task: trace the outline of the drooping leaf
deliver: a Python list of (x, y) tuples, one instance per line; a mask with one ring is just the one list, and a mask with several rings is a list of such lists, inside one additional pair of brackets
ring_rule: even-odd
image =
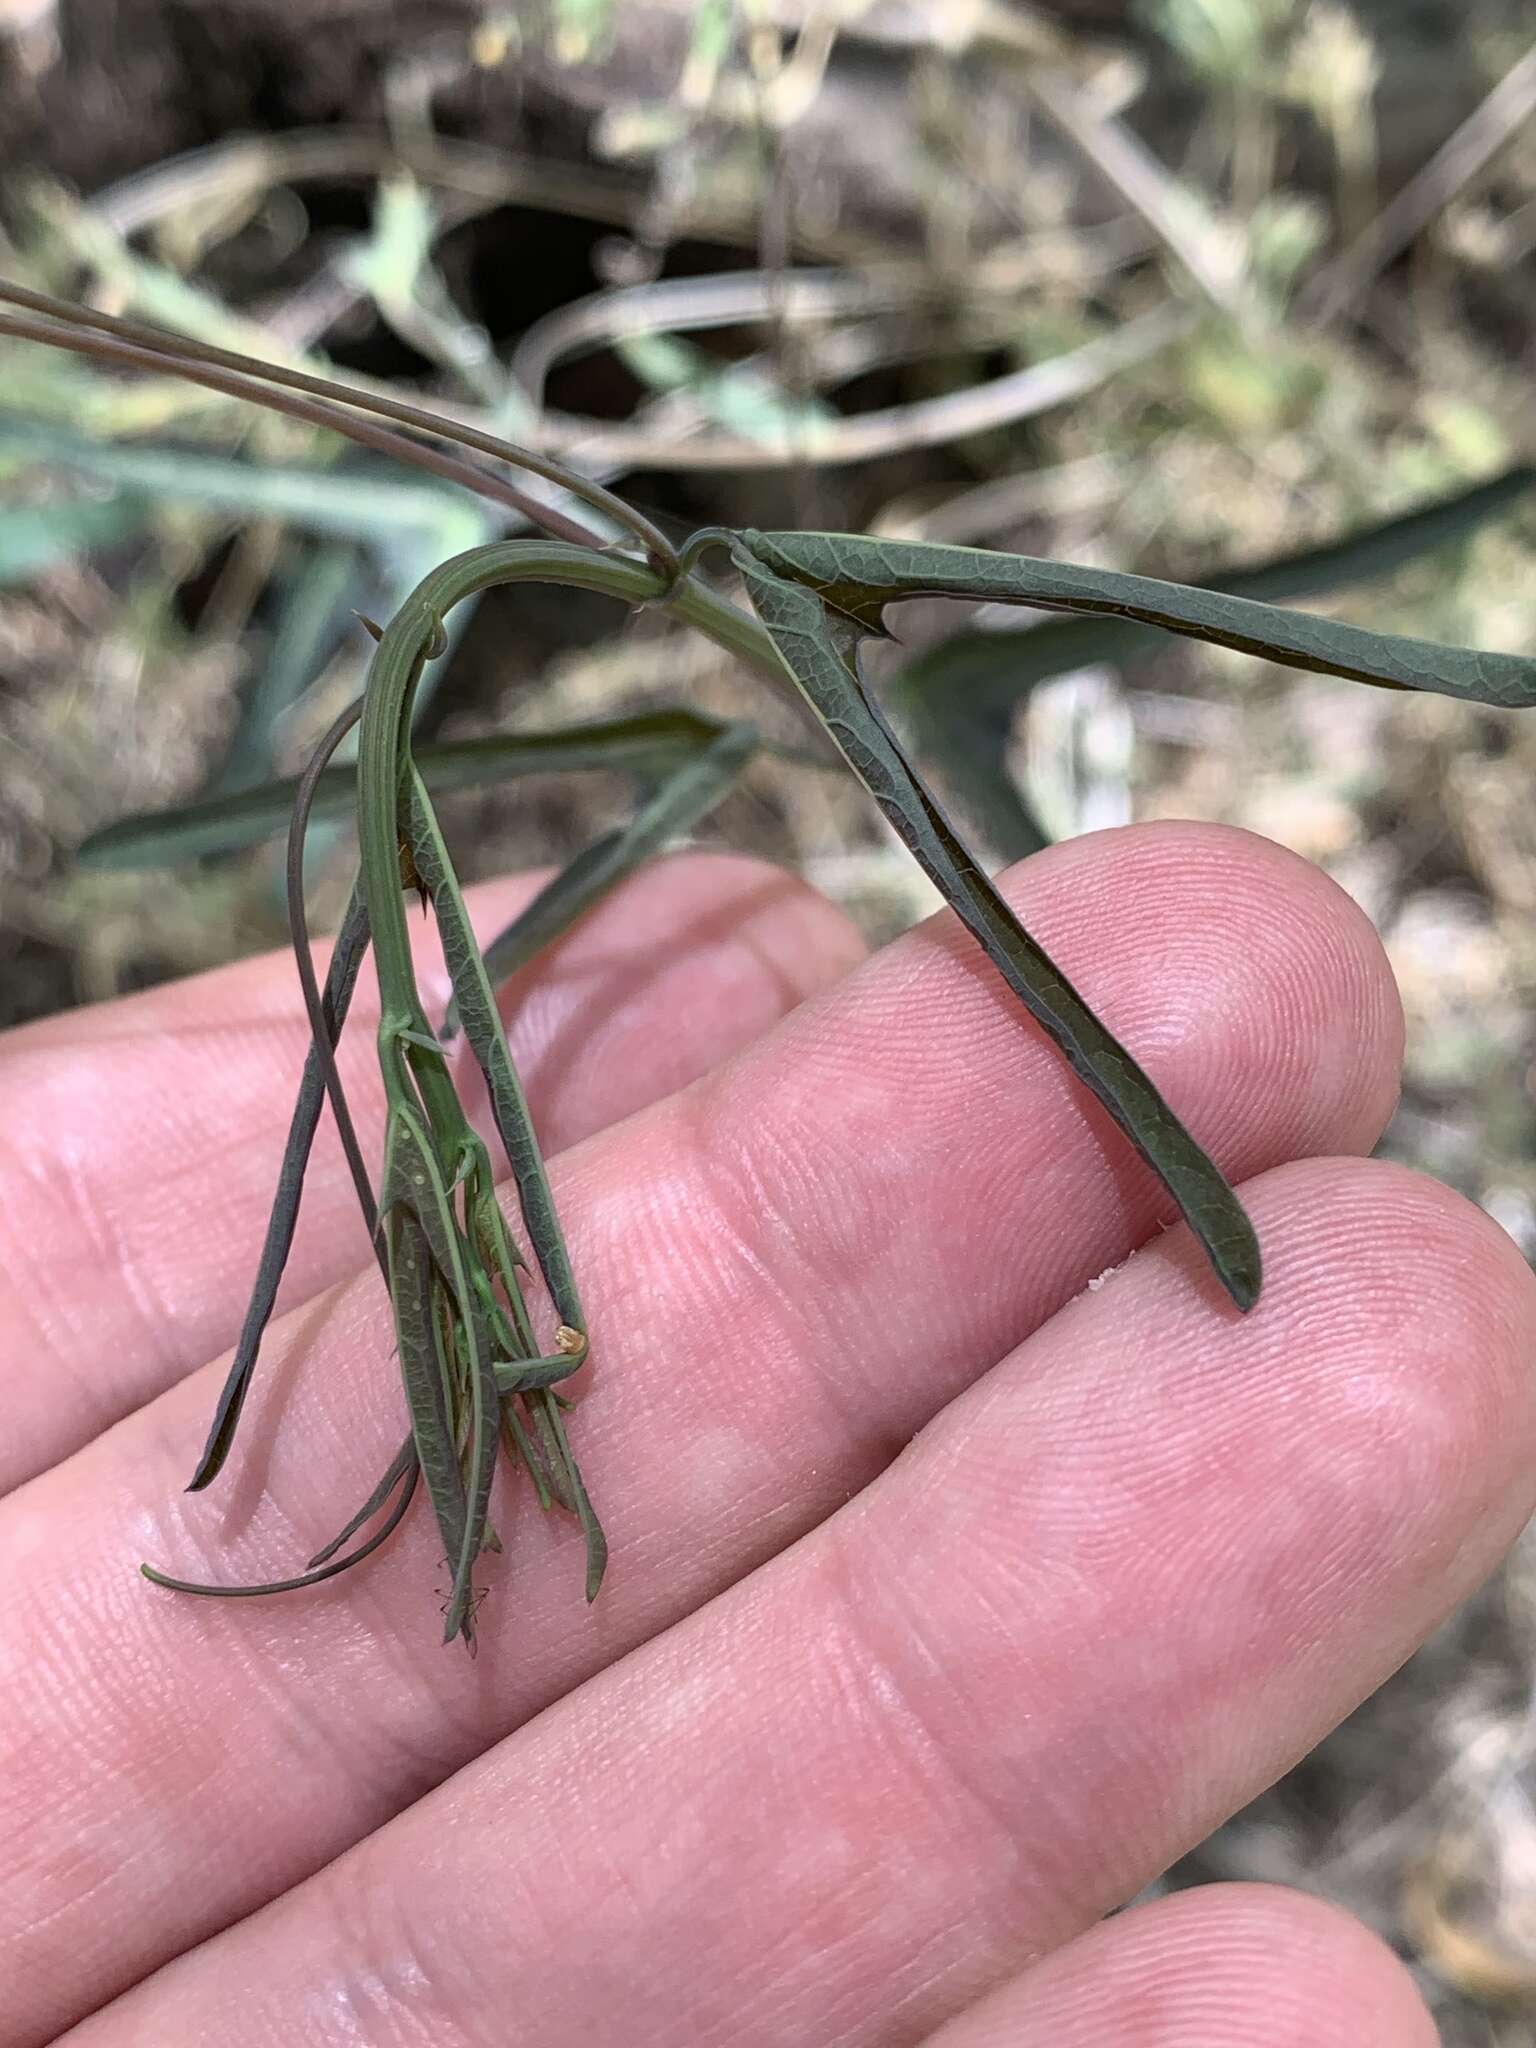
[[(209, 1435), (187, 1490), (202, 1490), (216, 1476), (228, 1456), (293, 1240), (308, 1161), (325, 1093), (321, 1056), (312, 1043), (305, 1062), (256, 1275), (229, 1372), (219, 1398)], [(359, 891), (354, 888), (333, 950), (323, 993), (333, 1046), (341, 1031), (369, 941), (369, 919)]]
[(408, 798), (412, 855), (416, 870), (430, 895), (462, 1028), (486, 1081), (493, 1116), (516, 1181), (525, 1227), (557, 1312), (565, 1326), (584, 1335), (586, 1325), (559, 1220), (527, 1102), (510, 1055), (485, 964), (456, 886), (452, 886), (451, 868), (432, 807), (418, 775), (413, 775)]
[(140, 1565), (141, 1576), (166, 1590), (209, 1597), (228, 1598), (262, 1597), (303, 1590), (333, 1578), (362, 1562), (384, 1544), (410, 1508), (419, 1476), (419, 1466), (413, 1458), (402, 1467), (404, 1482), (399, 1499), (375, 1533), (353, 1551), (339, 1557), (327, 1553), (327, 1561), (287, 1579), (255, 1583), (193, 1582), (170, 1575), (147, 1563)]
[[(1077, 1076), (1096, 1094), (1172, 1194), (1234, 1302), (1246, 1309), (1258, 1298), (1262, 1265), (1253, 1228), (1232, 1190), (1125, 1047), (1110, 1033), (1016, 917), (918, 778), (858, 677), (856, 647), (865, 619), (878, 626), (879, 611), (845, 575), (835, 586), (843, 603), (835, 614), (825, 611), (816, 590), (778, 574), (783, 558), (773, 543), (749, 533), (731, 551), (755, 609), (816, 711), (890, 823), (980, 943), (1000, 974), (1054, 1041)], [(845, 559), (836, 551), (812, 550), (810, 559), (837, 571)]]
[(401, 1480), (414, 1469), (419, 1469), (414, 1437), (408, 1434), (374, 1489), (335, 1537), (309, 1559), (306, 1569), (312, 1572), (327, 1563), (333, 1555), (378, 1513)]

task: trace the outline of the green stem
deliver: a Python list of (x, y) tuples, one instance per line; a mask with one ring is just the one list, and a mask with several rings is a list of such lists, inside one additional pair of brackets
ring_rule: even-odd
[[(448, 610), (494, 585), (523, 581), (550, 581), (607, 594), (631, 606), (667, 595), (664, 579), (646, 564), (621, 555), (596, 553), (556, 541), (516, 539), (481, 547), (444, 563), (424, 580), (387, 627), (376, 652), (366, 694), (358, 756), (358, 811), (362, 866), (381, 994), (380, 1047), (388, 1089), (392, 1073), (409, 1100), (404, 1056), (426, 1086), (442, 1062), (401, 1036), (403, 1032), (429, 1038), (431, 1030), (416, 993), (397, 854), (402, 820), (402, 750), (417, 681)], [(687, 578), (670, 593), (667, 610), (783, 687), (795, 681), (761, 625), (694, 578)]]

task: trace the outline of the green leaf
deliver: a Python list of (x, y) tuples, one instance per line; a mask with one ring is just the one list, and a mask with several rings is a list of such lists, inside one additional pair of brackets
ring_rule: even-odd
[[(995, 967), (1163, 1181), (1210, 1258), (1214, 1271), (1239, 1308), (1251, 1307), (1262, 1284), (1260, 1254), (1251, 1223), (1217, 1167), (1180, 1122), (1126, 1048), (1106, 1029), (1001, 897), (923, 785), (858, 678), (855, 648), (866, 618), (878, 623), (880, 605), (905, 587), (895, 579), (872, 594), (848, 573), (851, 567), (879, 572), (882, 557), (910, 553), (875, 543), (855, 544), (852, 553), (818, 535), (797, 564), (773, 537), (747, 534), (731, 550), (754, 607), (814, 708), (893, 827), (982, 946)], [(840, 601), (838, 613), (826, 612), (816, 591), (779, 574), (786, 562), (826, 574)], [(920, 550), (919, 578), (955, 571), (953, 563), (934, 562), (932, 556), (974, 555), (971, 550)], [(997, 558), (982, 555), (969, 573), (1001, 582)]]
[(450, 1571), (456, 1572), (464, 1549), (469, 1506), (455, 1440), (455, 1396), (443, 1343), (443, 1326), (439, 1307), (440, 1285), (423, 1224), (407, 1201), (392, 1208), (386, 1221), (390, 1290), (399, 1363), (412, 1424), (413, 1439)]
[[(595, 769), (661, 780), (702, 753), (724, 729), (720, 721), (687, 711), (663, 710), (576, 725), (544, 733), (527, 733), (427, 746), (415, 750), (415, 759), (429, 790), (435, 794), (536, 774)], [(77, 861), (88, 867), (122, 869), (164, 865), (257, 842), (286, 829), (298, 777), (121, 821), (89, 837), (76, 852)], [(355, 804), (357, 776), (355, 765), (328, 768), (318, 785), (312, 814), (318, 818), (348, 818)]]
[(452, 875), (446, 848), (418, 775), (411, 776), (409, 796), (410, 845), (416, 870), (430, 896), (462, 1026), (487, 1083), (493, 1116), (516, 1181), (525, 1226), (561, 1322), (584, 1336), (586, 1326), (565, 1243), (527, 1103), (511, 1057), (484, 961)]
[[(1100, 664), (1126, 666), (1163, 643), (1160, 629), (1128, 618), (1067, 616), (1019, 628), (965, 630), (910, 659), (891, 680), (888, 693), (919, 754), (944, 771), (968, 813), (1003, 860), (1017, 860), (1039, 849), (1049, 838), (1008, 771), (1004, 757), (1015, 708), (1044, 680)], [(1536, 482), (1536, 466), (1518, 465), (1491, 480), (1343, 539), (1264, 562), (1222, 569), (1194, 586), (1270, 602), (1315, 595), (1384, 576), (1430, 551), (1462, 540), (1527, 496)]]
[(419, 1470), (419, 1463), (413, 1434), (408, 1434), (376, 1486), (361, 1506), (337, 1534), (308, 1560), (307, 1571), (314, 1571), (327, 1563), (345, 1543), (381, 1510), (395, 1488), (406, 1475)]
[[(229, 1454), (294, 1236), (306, 1170), (325, 1095), (324, 1067), (319, 1049), (312, 1043), (305, 1061), (256, 1274), (235, 1351), (204, 1448), (187, 1490), (202, 1490), (217, 1476)], [(333, 950), (322, 997), (332, 1046), (339, 1037), (369, 943), (369, 919), (358, 888), (354, 888)]]
[[(461, 1634), (472, 1643), (472, 1568), (484, 1545), (489, 1482), (499, 1431), (499, 1406), (483, 1325), (474, 1314), (466, 1247), (430, 1136), (416, 1112), (396, 1101), (389, 1114), (380, 1214), (389, 1224), (390, 1287), (401, 1367), (419, 1460), (432, 1499), (453, 1580), (443, 1641)], [(470, 1399), (470, 1491), (463, 1487), (454, 1423), (457, 1407), (439, 1319), (439, 1297), (444, 1292), (457, 1336)]]
[[(140, 1565), (141, 1574), (152, 1583), (169, 1591), (218, 1598), (240, 1598), (261, 1597), (303, 1590), (337, 1576), (365, 1560), (386, 1542), (411, 1506), (421, 1468), (414, 1458), (404, 1461), (397, 1457), (386, 1474), (396, 1483), (403, 1474), (404, 1484), (399, 1498), (377, 1531), (354, 1551), (337, 1558), (332, 1544), (320, 1555), (326, 1560), (311, 1566), (304, 1573), (281, 1580), (254, 1583), (194, 1582), (174, 1577), (147, 1563)], [(381, 1487), (375, 1495), (387, 1499), (387, 1490)]]
[[(728, 795), (763, 742), (754, 727), (743, 723), (721, 726), (693, 759), (686, 759), (659, 786), (625, 827), (607, 833), (577, 854), (484, 950), (486, 971), (492, 985), (499, 985), (563, 934), (590, 908), (672, 839), (685, 833)], [(458, 1027), (451, 1012), (443, 1031), (448, 1036)]]
[[(1008, 710), (1040, 680), (1098, 664), (1119, 663), (1161, 642), (1161, 627), (1129, 617), (1061, 617), (1016, 630), (965, 630), (908, 662), (891, 686), (904, 709), (918, 700), (965, 698), (968, 702)], [(1520, 465), (1471, 489), (1343, 539), (1253, 565), (1229, 567), (1186, 587), (1274, 603), (1316, 595), (1383, 577), (1434, 549), (1465, 539), (1490, 520), (1509, 510), (1536, 486), (1536, 466)]]
[(969, 548), (872, 540), (857, 536), (745, 532), (741, 540), (761, 567), (802, 585), (866, 632), (884, 632), (883, 613), (890, 603), (918, 595), (954, 596), (1124, 619), (1257, 655), (1283, 665), (1510, 708), (1536, 704), (1536, 662), (1525, 656), (1454, 647), (1401, 635), (1381, 633), (1223, 592), (1139, 576)]

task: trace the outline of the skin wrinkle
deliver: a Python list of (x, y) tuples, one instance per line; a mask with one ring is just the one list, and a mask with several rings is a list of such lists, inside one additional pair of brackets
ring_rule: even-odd
[[(26, 1317), (30, 1326), (27, 1342), (17, 1346), (22, 1355), (47, 1356), (52, 1344), (50, 1329), (37, 1310), (37, 1276), (20, 1235), (6, 1214), (0, 1233), (0, 1284), (8, 1301), (14, 1303), (17, 1313)], [(19, 1180), (36, 1180), (40, 1164), (0, 1134), (0, 1189), (9, 1188), (13, 1169), (20, 1166)], [(65, 1358), (61, 1366), (73, 1389), (87, 1397), (93, 1391), (85, 1362)], [(8, 1200), (2, 1205), (6, 1212), (12, 1206)]]
[[(1055, 1830), (1064, 1843), (1071, 1841), (1072, 1798), (1082, 1795), (1069, 1752), (1052, 1768), (1035, 1770), (1028, 1828), (1024, 1834), (1003, 1790), (1003, 1761), (995, 1747), (966, 1762), (964, 1732), (978, 1723), (973, 1694), (986, 1693), (986, 1659), (981, 1673), (953, 1671), (953, 1661), (932, 1639), (943, 1618), (905, 1595), (890, 1543), (857, 1555), (858, 1528), (850, 1532), (843, 1583), (849, 1611), (860, 1614), (862, 1634), (877, 1668), (890, 1672), (910, 1658), (915, 1663), (900, 1694), (912, 1719), (921, 1727), (950, 1730), (946, 1768), (972, 1808), (985, 1814), (995, 1840), (1008, 1846), (1009, 1883), (973, 1965), (987, 1978), (995, 1974), (994, 1955), (1022, 1936), (1038, 1949), (1089, 1923), (1105, 1908), (1095, 1897), (1076, 1897), (1070, 1856), (1044, 1854), (1040, 1842)], [(962, 1587), (968, 1625), (979, 1608), (996, 1667), (1012, 1666), (1020, 1617), (1063, 1605), (1056, 1560), (1007, 1606), (988, 1592), (982, 1570), (972, 1568), (973, 1540), (944, 1534), (943, 1554), (968, 1558)], [(1043, 1711), (1030, 1703), (1051, 1687), (1021, 1688), (1011, 1687), (1026, 1749), (1040, 1740), (1034, 1731)], [(1012, 1629), (990, 1627), (1001, 1608), (1014, 1616)], [(930, 1704), (917, 1703), (918, 1688), (930, 1688), (938, 1697)], [(934, 1433), (960, 1435), (945, 1429), (946, 1416), (937, 1420)], [(915, 1503), (912, 1520), (922, 1527), (921, 1503)], [(966, 1832), (967, 1862), (972, 1858), (972, 1835)]]
[[(72, 1222), (85, 1238), (85, 1256), (75, 1255), (61, 1276), (63, 1283), (53, 1296), (54, 1324), (77, 1336), (82, 1327), (79, 1282), (81, 1271), (122, 1270), (121, 1233), (75, 1179), (75, 1159), (57, 1143), (39, 1154), (7, 1143), (4, 1156), (6, 1185), (17, 1168), (17, 1178), (32, 1190), (37, 1206), (45, 1211), (57, 1204), (64, 1212), (54, 1230), (56, 1241), (67, 1243)], [(160, 1348), (164, 1341), (160, 1320), (165, 1314), (163, 1306), (146, 1297), (146, 1277), (135, 1272), (127, 1290), (127, 1302), (138, 1337), (146, 1347)], [(15, 1281), (16, 1291), (22, 1301), (34, 1298), (45, 1275), (29, 1265), (25, 1278)], [(29, 1235), (24, 1224), (6, 1235), (27, 1243)], [(93, 1386), (88, 1374), (80, 1374), (75, 1384), (89, 1392)]]
[[(323, 2034), (305, 2033), (306, 2048), (327, 2048), (355, 2040), (376, 2048), (421, 2042), (423, 2048), (470, 2048), (475, 2037), (454, 2026), (450, 2032), (442, 2025), (442, 1982), (435, 1972), (431, 1944), (420, 1945), (415, 1931), (413, 1905), (433, 1895), (427, 1871), (420, 1886), (402, 1890), (382, 1871), (376, 1880), (348, 1886), (327, 1885), (323, 1872), (317, 1883), (316, 1911), (320, 1923), (333, 1929), (332, 1949), (347, 1959), (342, 1971), (332, 1974), (326, 2011), (314, 2016), (329, 2030)], [(339, 2017), (351, 2031), (339, 2034), (327, 2024)], [(366, 1863), (370, 1847), (365, 1841), (358, 1851)]]
[[(842, 1610), (843, 1631), (851, 1650), (835, 1660), (838, 1675), (850, 1701), (852, 1716), (917, 1777), (934, 1788), (928, 1803), (952, 1820), (950, 1800), (957, 1795), (966, 1812), (984, 1824), (982, 1830), (967, 1824), (955, 1830), (964, 1834), (973, 1866), (982, 1862), (981, 1843), (986, 1839), (992, 1852), (987, 1860), (999, 1866), (999, 1886), (1007, 1890), (1015, 1881), (1020, 1859), (1016, 1829), (983, 1777), (967, 1769), (958, 1747), (941, 1734), (948, 1709), (964, 1714), (966, 1704), (945, 1686), (943, 1664), (930, 1645), (923, 1619), (909, 1607), (902, 1617), (902, 1656), (892, 1657), (881, 1642), (878, 1603), (872, 1603), (866, 1575), (860, 1571), (856, 1545), (862, 1532), (857, 1518), (845, 1518), (829, 1532), (829, 1576)], [(942, 1695), (934, 1704), (923, 1703), (901, 1669), (904, 1663), (921, 1666), (922, 1677)], [(867, 1693), (869, 1709), (860, 1705)]]
[[(716, 1114), (710, 1096), (719, 1092), (706, 1084), (689, 1104), (697, 1161), (703, 1162), (709, 1212), (699, 1237), (729, 1250), (729, 1268), (721, 1261), (722, 1280), (744, 1269), (758, 1285), (757, 1312), (770, 1305), (776, 1338), (770, 1355), (785, 1362), (785, 1383), (793, 1382), (795, 1364), (802, 1361), (814, 1375), (815, 1398), (830, 1417), (836, 1437), (858, 1438), (863, 1419), (859, 1400), (839, 1376), (837, 1339), (830, 1339), (819, 1308), (860, 1270), (850, 1249), (840, 1258), (818, 1231), (809, 1237), (795, 1222), (797, 1206), (814, 1204), (819, 1185), (802, 1136), (765, 1131)], [(801, 1280), (801, 1299), (782, 1284), (774, 1268), (796, 1270)], [(756, 1248), (765, 1239), (776, 1240), (780, 1257), (773, 1261)], [(796, 1385), (797, 1407), (813, 1389)], [(761, 1361), (765, 1348), (760, 1339), (755, 1354)]]
[(1232, 1883), (1176, 1893), (1105, 1922), (926, 2039), (924, 2048), (1138, 2048), (1280, 2048), (1436, 2048), (1439, 2037), (1404, 1965), (1379, 1938), (1329, 1904), (1276, 1886)]
[(109, 1214), (106, 1205), (78, 1175), (76, 1158), (67, 1152), (58, 1159), (57, 1179), (70, 1211), (80, 1219), (103, 1267), (121, 1276), (125, 1292), (135, 1314), (145, 1347), (153, 1355), (164, 1347), (164, 1330), (175, 1330), (180, 1319), (172, 1302), (155, 1286), (150, 1272), (124, 1256), (122, 1228)]

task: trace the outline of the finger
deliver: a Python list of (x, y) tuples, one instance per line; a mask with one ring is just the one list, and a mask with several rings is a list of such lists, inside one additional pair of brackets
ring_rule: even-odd
[[(509, 1552), (473, 1674), (434, 1646), (436, 1544), (420, 1521), (335, 1596), (231, 1607), (150, 1595), (130, 1577), (141, 1555), (199, 1577), (267, 1578), (309, 1552), (367, 1490), (400, 1434), (386, 1306), (376, 1275), (289, 1320), (267, 1363), (231, 1508), (179, 1495), (213, 1398), (206, 1385), (185, 1385), (0, 1510), (0, 1550), (21, 1543), (22, 1559), (0, 1577), (0, 1662), (14, 1643), (21, 1685), (0, 1725), (0, 1780), (44, 1816), (14, 1869), (0, 1872), (0, 1920), (36, 1913), (39, 1945), (23, 1976), (36, 1997), (94, 1998), (324, 1861), (481, 1747), (810, 1528), (877, 1472), (948, 1399), (1158, 1225), (1162, 1198), (946, 916), (890, 948), (713, 1075), (558, 1162), (556, 1183), (595, 1337), (592, 1387), (573, 1423), (581, 1460), (612, 1536), (616, 1560), (595, 1610), (573, 1601), (569, 1531), (541, 1521), (525, 1501), (498, 1519)], [(1007, 878), (1013, 899), (1239, 1175), (1299, 1151), (1370, 1146), (1392, 1099), (1399, 1026), (1389, 978), (1371, 928), (1333, 884), (1280, 850), (1231, 831), (1179, 827), (1075, 841)], [(112, 1805), (114, 1856), (81, 1891), (68, 1848), (78, 1800)], [(1203, 1274), (1185, 1282), (1199, 1318), (1235, 1317)], [(311, 1736), (295, 1757), (294, 1688)], [(154, 1911), (130, 1871), (154, 1870)], [(1233, 907), (1231, 930), (1210, 916), (1216, 894)]]
[[(47, 1467), (233, 1340), (243, 1313), (309, 1035), (292, 959), (277, 954), (18, 1030), (0, 1042), (0, 1329), (7, 1330), (7, 1426), (0, 1444), (0, 1491)], [(863, 947), (843, 914), (785, 873), (754, 861), (702, 855), (663, 861), (626, 884), (502, 995), (513, 1045), (547, 1149), (557, 1150), (680, 1086), (775, 1022), (784, 1010), (855, 963)], [(327, 1116), (323, 1120), (281, 1301), (295, 1303), (366, 1263), (369, 1255), (349, 1178)], [(341, 1066), (366, 1145), (376, 1140), (382, 1101), (373, 1041), (378, 997), (366, 970), (342, 1043)], [(489, 938), (538, 887), (538, 877), (516, 877), (469, 893), (478, 929)], [(429, 1012), (439, 1013), (449, 988), (426, 921), (413, 920)]]
[(926, 2048), (1437, 2048), (1438, 2033), (1407, 1969), (1387, 1946), (1352, 1917), (1302, 1893), (1261, 1885), (1223, 1884), (1175, 1894), (1097, 1926), (929, 2037)]
[(257, 2043), (482, 2039), (515, 2010), (520, 2048), (580, 2042), (664, 2048), (680, 2039), (755, 2048), (833, 2039), (850, 2048), (919, 2036), (1025, 1963), (1083, 1932), (1278, 1775), (1371, 1690), (1493, 1565), (1531, 1511), (1536, 1460), (1536, 1280), (1496, 1225), (1443, 1188), (1379, 1163), (1304, 1161), (1244, 1188), (1270, 1260), (1269, 1295), (1251, 1317), (1209, 1315), (1191, 1285), (1199, 1257), (1187, 1231), (1173, 1232), (1064, 1312), (948, 1410), (863, 1497), (748, 1581), (568, 1698), (263, 1913), (185, 1955), (71, 2037), (77, 2048), (122, 2048), (139, 2039)]

